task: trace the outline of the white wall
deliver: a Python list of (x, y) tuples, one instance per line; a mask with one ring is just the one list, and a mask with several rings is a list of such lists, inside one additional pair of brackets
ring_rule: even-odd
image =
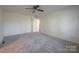
[(15, 13), (9, 12), (5, 12), (4, 17), (4, 36), (7, 36), (19, 34), (31, 32), (31, 17), (26, 15), (23, 15)]
[(1, 8), (0, 10), (0, 44), (2, 42), (3, 38), (3, 12)]
[(41, 17), (40, 20), (41, 18), (40, 24), (41, 22), (40, 27), (40, 32), (53, 36), (66, 40), (77, 43), (79, 43), (79, 6), (72, 6), (67, 8), (54, 12), (55, 13), (50, 12), (52, 13)]

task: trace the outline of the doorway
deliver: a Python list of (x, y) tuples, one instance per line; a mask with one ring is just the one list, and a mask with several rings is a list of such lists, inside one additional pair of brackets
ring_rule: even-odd
[(37, 18), (33, 18), (32, 21), (32, 32), (39, 32), (39, 30), (40, 20)]

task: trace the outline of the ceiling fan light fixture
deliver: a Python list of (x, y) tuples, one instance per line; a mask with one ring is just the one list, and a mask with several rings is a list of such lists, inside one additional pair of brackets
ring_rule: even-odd
[(31, 13), (35, 13), (36, 10), (42, 12), (43, 12), (45, 11), (41, 9), (37, 9), (41, 6), (37, 5), (33, 5), (33, 7), (31, 8), (24, 8), (27, 9), (33, 9), (33, 12)]

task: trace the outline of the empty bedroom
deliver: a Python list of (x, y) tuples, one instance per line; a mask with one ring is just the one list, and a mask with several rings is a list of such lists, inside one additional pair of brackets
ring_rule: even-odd
[(0, 53), (79, 53), (79, 6), (77, 5), (0, 5)]

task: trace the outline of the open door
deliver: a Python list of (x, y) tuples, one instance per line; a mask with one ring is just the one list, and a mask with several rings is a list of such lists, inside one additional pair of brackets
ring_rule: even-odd
[(32, 21), (32, 32), (39, 32), (39, 28), (40, 20), (37, 18), (33, 18)]

